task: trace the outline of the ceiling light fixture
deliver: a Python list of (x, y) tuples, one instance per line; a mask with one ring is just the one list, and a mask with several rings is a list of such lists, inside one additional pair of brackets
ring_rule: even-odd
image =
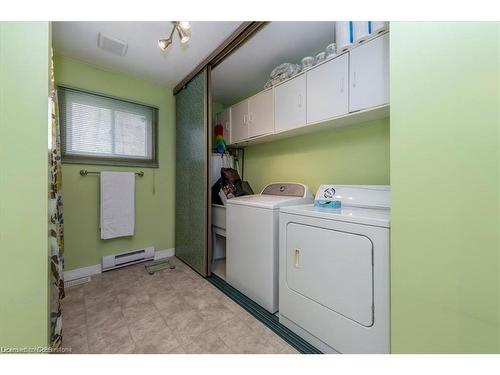
[(160, 39), (158, 40), (158, 44), (160, 48), (160, 49), (165, 50), (171, 45), (172, 41), (171, 37), (166, 39)]
[(180, 39), (181, 43), (184, 44), (188, 42), (190, 38), (190, 36), (183, 28), (179, 27), (177, 27), (178, 34)]
[(173, 26), (171, 32), (168, 38), (159, 39), (158, 44), (160, 49), (165, 50), (172, 44), (172, 38), (175, 31), (177, 30), (178, 36), (179, 34), (180, 42), (183, 44), (187, 43), (190, 39), (190, 31), (191, 27), (189, 22), (185, 21), (172, 21)]

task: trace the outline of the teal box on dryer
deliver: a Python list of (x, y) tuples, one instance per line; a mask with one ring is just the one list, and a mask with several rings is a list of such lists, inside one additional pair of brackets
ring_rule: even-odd
[(341, 201), (336, 198), (336, 191), (334, 185), (321, 185), (318, 190), (315, 196), (314, 204), (316, 207), (331, 208), (336, 209), (341, 208)]

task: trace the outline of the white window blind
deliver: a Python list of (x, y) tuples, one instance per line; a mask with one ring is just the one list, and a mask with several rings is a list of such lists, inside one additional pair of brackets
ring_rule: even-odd
[(58, 87), (60, 111), (62, 154), (63, 162), (149, 166), (157, 166), (156, 145), (157, 109), (148, 106), (65, 87)]

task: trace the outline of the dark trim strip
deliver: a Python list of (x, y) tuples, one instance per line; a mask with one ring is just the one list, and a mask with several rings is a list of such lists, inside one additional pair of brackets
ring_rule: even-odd
[(213, 250), (212, 245), (212, 193), (212, 187), (210, 184), (210, 172), (212, 169), (212, 129), (214, 129), (214, 125), (212, 122), (212, 88), (211, 84), (212, 70), (211, 65), (207, 65), (206, 84), (206, 90), (207, 106), (206, 104), (207, 115), (206, 119), (207, 123), (206, 155), (206, 167), (207, 174), (206, 179), (206, 184), (207, 188), (205, 192), (206, 194), (207, 209), (206, 226), (207, 230), (206, 247), (206, 274), (203, 276), (207, 276), (211, 274), (211, 270), (212, 254)]
[(244, 22), (219, 46), (192, 71), (174, 87), (173, 94), (175, 95), (193, 78), (208, 65), (214, 67), (218, 64), (241, 44), (267, 23), (268, 22), (257, 22), (253, 21), (251, 22)]
[(127, 158), (117, 158), (102, 156), (104, 157), (97, 157), (77, 155), (71, 155), (64, 153), (62, 156), (62, 164), (77, 164), (86, 165), (109, 166), (127, 167), (148, 168), (159, 168), (159, 164), (158, 161), (145, 160), (143, 161), (137, 159)]
[(211, 131), (211, 121), (209, 115), (211, 112), (211, 102), (209, 99), (209, 94), (211, 90), (209, 84), (209, 78), (210, 70), (208, 65), (201, 70), (205, 72), (204, 83), (204, 94), (203, 98), (204, 112), (204, 137), (205, 159), (206, 159), (204, 171), (204, 184), (206, 188), (205, 191), (204, 202), (206, 209), (204, 210), (205, 218), (205, 237), (204, 239), (205, 243), (203, 255), (203, 264), (202, 276), (205, 277), (209, 275), (208, 267), (209, 260), (208, 255), (208, 251), (211, 241), (211, 225), (208, 227), (211, 212), (209, 210), (209, 193), (211, 190), (209, 187), (209, 180), (210, 166), (209, 162), (210, 148), (209, 142)]
[(230, 298), (237, 303), (257, 319), (269, 328), (289, 344), (303, 354), (321, 354), (323, 353), (307, 342), (299, 336), (281, 324), (276, 316), (272, 314), (231, 286), (218, 276), (213, 274), (206, 279)]
[(159, 111), (159, 107), (148, 103), (137, 101), (132, 100), (127, 98), (119, 97), (111, 95), (98, 91), (94, 91), (73, 86), (65, 84), (57, 84), (56, 88), (62, 88), (69, 91), (73, 91), (79, 93), (84, 93), (103, 97), (129, 103), (151, 108)]
[(250, 38), (263, 27), (270, 22), (251, 22), (249, 26), (241, 33), (228, 45), (224, 48), (214, 57), (210, 63), (213, 69), (232, 53), (235, 51)]

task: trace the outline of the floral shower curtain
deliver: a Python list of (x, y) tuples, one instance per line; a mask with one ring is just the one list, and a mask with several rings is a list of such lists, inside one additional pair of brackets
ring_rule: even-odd
[(50, 142), (49, 149), (50, 153), (49, 210), (49, 233), (51, 257), (50, 256), (51, 279), (50, 302), (50, 311), (51, 335), (50, 339), (52, 348), (60, 348), (62, 345), (62, 320), (61, 303), (64, 296), (63, 263), (63, 250), (64, 246), (63, 227), (62, 173), (61, 168), (60, 135), (59, 133), (57, 91), (55, 86), (53, 57), (51, 57), (50, 98), (49, 97), (51, 115), (49, 127), (50, 135)]

